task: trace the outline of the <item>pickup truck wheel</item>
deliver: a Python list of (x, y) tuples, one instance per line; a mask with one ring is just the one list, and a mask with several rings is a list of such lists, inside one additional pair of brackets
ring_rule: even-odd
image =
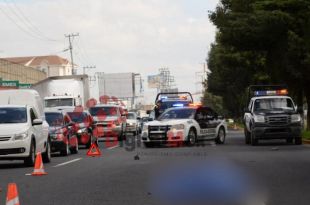
[(30, 152), (28, 157), (24, 160), (24, 164), (27, 166), (32, 167), (30, 166), (34, 166), (36, 154), (35, 151), (36, 150), (34, 141), (32, 139), (30, 147)]
[(253, 130), (252, 129), (250, 136), (251, 134), (251, 144), (252, 146), (256, 146), (258, 143), (258, 139), (256, 139), (255, 135)]
[(250, 131), (249, 133), (246, 127), (244, 128), (245, 140), (245, 144), (250, 144), (251, 142), (251, 136)]
[(196, 133), (194, 129), (190, 129), (188, 136), (187, 145), (190, 146), (194, 146), (196, 143), (197, 137)]
[(51, 148), (50, 141), (48, 138), (46, 146), (46, 150), (43, 154), (42, 156), (43, 160), (44, 163), (48, 163), (51, 162)]
[(69, 142), (68, 144), (69, 141), (68, 139), (68, 142), (65, 143), (65, 148), (63, 151), (62, 149), (60, 153), (62, 156), (66, 156), (69, 155), (70, 150), (69, 149)]
[(287, 138), (286, 141), (288, 144), (292, 144), (293, 142), (293, 138)]
[(217, 144), (224, 144), (225, 142), (226, 135), (225, 131), (223, 127), (220, 127), (219, 132), (218, 130), (218, 135), (215, 141)]
[(295, 145), (301, 145), (302, 143), (302, 138), (300, 137), (296, 137), (295, 140)]

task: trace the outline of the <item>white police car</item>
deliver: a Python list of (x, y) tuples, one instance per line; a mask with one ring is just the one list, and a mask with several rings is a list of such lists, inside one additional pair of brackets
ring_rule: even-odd
[(190, 106), (188, 107), (179, 107), (171, 108), (165, 111), (157, 120), (146, 123), (143, 127), (141, 138), (142, 141), (146, 147), (150, 147), (155, 143), (184, 142), (190, 145), (194, 145), (197, 141), (206, 140), (215, 140), (216, 143), (220, 144), (224, 144), (227, 132), (227, 126), (225, 120), (218, 116), (218, 114), (209, 107), (195, 106)]

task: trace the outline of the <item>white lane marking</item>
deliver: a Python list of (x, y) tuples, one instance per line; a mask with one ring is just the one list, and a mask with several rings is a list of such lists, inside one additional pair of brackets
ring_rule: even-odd
[(115, 148), (119, 147), (119, 145), (115, 145), (117, 146), (106, 148), (109, 150), (111, 150)]
[(28, 173), (24, 175), (28, 176), (31, 176), (33, 174), (30, 173)]
[(58, 167), (66, 165), (71, 163), (76, 162), (82, 159), (83, 158), (79, 158), (72, 160), (56, 165), (52, 167)]

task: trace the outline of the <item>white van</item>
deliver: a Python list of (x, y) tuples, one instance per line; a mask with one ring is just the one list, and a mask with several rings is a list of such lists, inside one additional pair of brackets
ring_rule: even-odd
[(50, 141), (48, 135), (48, 130), (49, 126), (44, 117), (42, 101), (37, 91), (33, 90), (0, 90), (0, 160), (24, 160), (24, 163), (29, 166), (33, 166), (35, 161), (36, 152), (41, 152), (44, 162), (50, 162), (51, 158), (50, 147)]

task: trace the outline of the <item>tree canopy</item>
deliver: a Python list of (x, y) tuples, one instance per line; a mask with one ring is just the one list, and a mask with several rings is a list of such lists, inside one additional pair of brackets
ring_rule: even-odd
[(215, 11), (209, 12), (209, 18), (217, 28), (217, 33), (215, 42), (214, 42), (208, 55), (208, 67), (211, 72), (208, 79), (208, 87), (207, 92), (223, 97), (223, 105), (232, 117), (240, 117), (244, 106), (246, 102), (246, 88), (252, 84), (287, 84), (291, 93), (300, 106), (303, 104), (303, 95), (310, 106), (310, 0), (221, 0)]

